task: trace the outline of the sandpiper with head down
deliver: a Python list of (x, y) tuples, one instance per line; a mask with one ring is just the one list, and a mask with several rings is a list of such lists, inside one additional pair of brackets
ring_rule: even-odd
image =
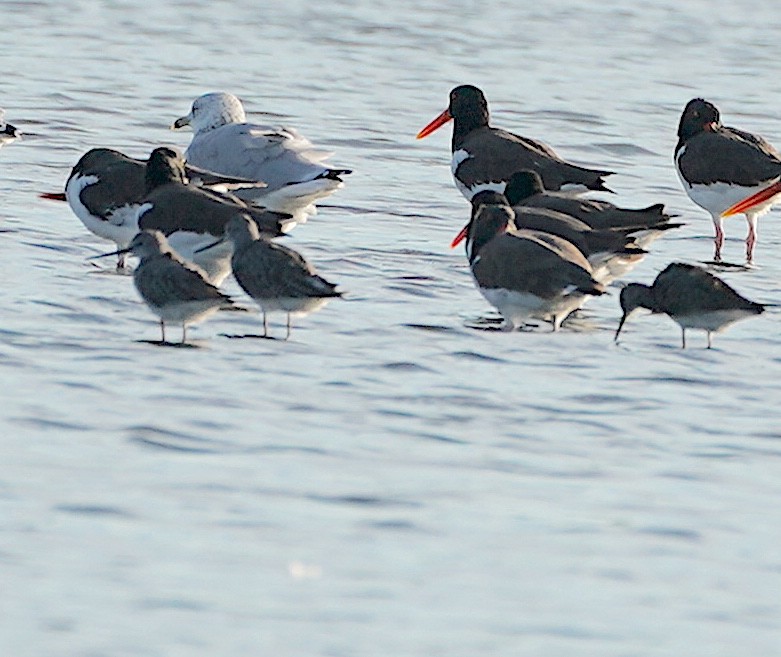
[(624, 324), (635, 309), (645, 308), (654, 313), (668, 314), (682, 329), (682, 348), (686, 348), (686, 329), (699, 329), (707, 331), (707, 347), (712, 347), (712, 334), (722, 331), (735, 322), (764, 312), (765, 306), (745, 298), (719, 278), (699, 267), (683, 263), (671, 263), (657, 276), (652, 285), (632, 283), (624, 287), (620, 294), (620, 303), (623, 314), (615, 335), (616, 342)]

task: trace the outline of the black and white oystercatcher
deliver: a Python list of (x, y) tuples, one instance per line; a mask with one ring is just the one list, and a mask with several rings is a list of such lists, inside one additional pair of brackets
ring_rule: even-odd
[(656, 278), (651, 286), (635, 283), (625, 286), (620, 293), (620, 302), (623, 315), (615, 335), (616, 342), (625, 322), (636, 308), (645, 308), (653, 312), (666, 314), (681, 326), (682, 333), (682, 348), (686, 347), (686, 328), (701, 329), (707, 331), (707, 347), (712, 348), (712, 333), (720, 332), (735, 322), (747, 317), (760, 314), (766, 309), (763, 305), (746, 299), (723, 281), (700, 267), (682, 263), (670, 263)]
[(176, 150), (166, 147), (153, 150), (146, 166), (145, 180), (146, 194), (138, 211), (138, 230), (159, 230), (165, 235), (172, 248), (185, 259), (195, 263), (205, 271), (210, 282), (219, 286), (230, 273), (230, 259), (232, 251), (230, 244), (221, 244), (213, 248), (201, 249), (223, 235), (227, 221), (238, 212), (247, 213), (261, 232), (276, 236), (282, 234), (285, 222), (292, 220), (290, 215), (271, 211), (251, 206), (238, 199), (187, 184), (183, 159)]
[[(513, 209), (513, 223), (516, 228), (540, 231), (553, 234), (570, 242), (585, 255), (592, 267), (592, 275), (599, 282), (606, 285), (641, 261), (647, 252), (637, 244), (631, 235), (632, 229), (623, 230), (609, 229), (593, 229), (585, 223), (570, 215), (554, 210), (543, 208), (516, 205)], [(507, 204), (505, 196), (493, 191), (481, 191), (472, 198), (472, 215), (483, 205), (488, 204)]]
[(568, 315), (581, 306), (587, 297), (602, 295), (606, 289), (592, 277), (592, 268), (585, 256), (570, 242), (552, 234), (533, 230), (516, 230), (513, 225), (513, 211), (508, 205), (483, 205), (476, 211), (467, 228), (452, 242), (454, 247), (466, 233), (468, 255), (472, 272), (478, 288), (485, 298), (503, 315), (509, 330), (522, 325), (531, 317), (551, 321), (553, 331), (558, 330), (562, 322)]
[[(101, 238), (115, 243), (118, 249), (125, 249), (138, 231), (138, 210), (146, 194), (146, 172), (148, 160), (133, 158), (113, 149), (95, 148), (86, 152), (74, 166), (66, 182), (64, 193), (42, 193), (40, 197), (52, 200), (67, 201), (74, 213), (89, 231)], [(218, 175), (193, 166), (185, 166), (184, 180), (217, 191), (230, 191), (240, 187), (257, 186), (262, 184)], [(118, 258), (118, 269), (125, 267), (126, 251)]]
[(507, 201), (512, 207), (523, 206), (554, 210), (574, 217), (595, 229), (630, 230), (640, 246), (644, 247), (666, 230), (679, 227), (684, 224), (671, 222), (672, 215), (665, 212), (663, 204), (656, 204), (640, 209), (627, 209), (618, 207), (607, 201), (574, 197), (566, 193), (546, 191), (540, 177), (535, 171), (523, 170), (515, 173), (511, 176), (504, 191)]
[[(773, 204), (781, 200), (781, 189), (773, 188), (781, 179), (781, 158), (775, 148), (759, 136), (734, 128), (722, 125), (718, 109), (710, 102), (697, 98), (690, 101), (683, 110), (678, 129), (679, 140), (675, 150), (675, 165), (683, 187), (691, 199), (710, 213), (715, 227), (715, 243), (714, 260), (721, 261), (724, 239), (723, 216), (740, 212), (745, 214), (748, 224), (748, 233), (746, 239), (746, 258), (749, 263), (753, 262), (754, 248), (757, 237), (757, 218), (770, 210)], [(767, 189), (771, 190), (770, 194), (745, 205), (739, 203), (743, 200)], [(736, 203), (740, 209), (735, 211)]]
[(296, 222), (301, 223), (317, 212), (314, 203), (343, 187), (343, 176), (352, 172), (348, 169), (329, 167), (324, 161), (333, 154), (315, 147), (309, 140), (292, 128), (261, 125), (247, 122), (245, 111), (240, 100), (231, 93), (215, 92), (202, 95), (193, 101), (190, 113), (176, 120), (171, 129), (191, 127), (194, 134), (185, 154), (187, 162), (222, 174), (267, 182), (266, 188), (239, 190), (236, 194), (244, 200), (274, 210), (293, 214)]
[(523, 137), (489, 125), (489, 108), (482, 90), (470, 85), (461, 85), (450, 91), (449, 107), (418, 133), (417, 139), (424, 138), (452, 119), (454, 123), (452, 142), (452, 160), (451, 167), (457, 187), (469, 201), (476, 192), (486, 189), (502, 192), (511, 175), (520, 169), (532, 169), (540, 174), (547, 190), (579, 191), (594, 190), (610, 191), (604, 185), (604, 178), (613, 172), (581, 167), (564, 161), (548, 146), (535, 140)]

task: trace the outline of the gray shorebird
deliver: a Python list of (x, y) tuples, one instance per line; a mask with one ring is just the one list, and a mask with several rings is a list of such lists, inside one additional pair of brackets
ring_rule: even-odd
[(521, 169), (531, 169), (537, 171), (543, 179), (546, 189), (572, 191), (600, 190), (609, 191), (604, 185), (604, 178), (613, 172), (581, 167), (567, 162), (561, 158), (548, 146), (538, 141), (517, 135), (489, 125), (489, 113), (488, 104), (482, 91), (471, 85), (461, 85), (450, 91), (449, 106), (417, 134), (418, 139), (426, 137), (453, 119), (454, 123), (451, 148), (452, 152), (451, 168), (457, 188), (470, 202), (473, 195), (485, 189), (502, 192), (507, 181), (513, 173)]
[(13, 125), (4, 121), (4, 110), (0, 109), (0, 147), (17, 139), (21, 136), (21, 132)]
[(451, 246), (456, 246), (466, 235), (468, 256), (475, 281), (480, 292), (497, 309), (507, 322), (506, 328), (510, 330), (525, 323), (530, 317), (551, 321), (553, 331), (557, 331), (565, 318), (582, 305), (586, 298), (603, 294), (606, 288), (592, 277), (592, 267), (584, 255), (571, 243), (555, 235), (541, 231), (516, 229), (513, 224), (514, 212), (508, 205), (496, 205), (480, 206), (466, 228), (456, 237)]
[(248, 123), (242, 103), (236, 96), (222, 91), (202, 95), (193, 101), (190, 113), (173, 122), (172, 129), (192, 128), (194, 134), (185, 154), (188, 162), (223, 174), (267, 182), (266, 188), (240, 190), (235, 193), (244, 200), (277, 211), (291, 213), (296, 222), (301, 223), (316, 212), (314, 203), (343, 187), (342, 177), (352, 171), (328, 166), (323, 162), (333, 154), (315, 147), (310, 141), (291, 128), (279, 128)]
[[(722, 125), (718, 109), (710, 102), (697, 98), (690, 101), (683, 110), (678, 129), (678, 141), (674, 156), (676, 168), (683, 187), (692, 201), (710, 213), (715, 229), (714, 261), (720, 261), (724, 240), (723, 217), (740, 212), (747, 218), (746, 261), (752, 263), (757, 235), (757, 220), (781, 199), (781, 190), (777, 185), (781, 179), (781, 157), (776, 149), (761, 137), (738, 129)], [(771, 191), (746, 205), (741, 202), (767, 190)]]
[(246, 293), (256, 301), (262, 310), (263, 318), (264, 337), (268, 337), (267, 314), (278, 310), (287, 314), (287, 340), (291, 334), (291, 315), (302, 316), (319, 309), (332, 299), (343, 296), (335, 286), (317, 274), (313, 266), (294, 250), (276, 243), (258, 231), (257, 226), (245, 214), (237, 214), (226, 223), (224, 238), (233, 244), (231, 263), (234, 276)]
[(746, 299), (723, 281), (700, 267), (682, 263), (670, 263), (656, 278), (652, 285), (632, 283), (624, 287), (620, 294), (620, 302), (623, 314), (615, 336), (616, 341), (625, 322), (636, 308), (645, 308), (653, 312), (666, 314), (680, 326), (682, 331), (682, 348), (686, 347), (686, 329), (699, 329), (707, 331), (707, 348), (712, 347), (712, 333), (720, 332), (735, 322), (764, 312), (765, 306)]
[[(114, 242), (120, 250), (125, 249), (139, 230), (138, 221), (138, 211), (147, 193), (146, 177), (148, 160), (133, 158), (113, 149), (95, 148), (86, 152), (74, 166), (66, 182), (64, 193), (41, 193), (42, 198), (59, 201), (67, 201), (71, 209), (89, 231), (102, 239)], [(181, 177), (182, 182), (214, 192), (228, 193), (239, 188), (262, 186), (262, 184), (224, 176), (185, 164)], [(126, 251), (118, 258), (118, 269), (124, 269), (126, 262)]]
[[(133, 274), (136, 289), (151, 311), (160, 318), (161, 342), (165, 343), (165, 322), (174, 322), (182, 326), (182, 344), (186, 343), (186, 325), (201, 321), (220, 309), (232, 306), (234, 302), (216, 287), (207, 281), (204, 272), (196, 266), (183, 260), (169, 245), (164, 235), (159, 231), (140, 231), (131, 241), (128, 247), (119, 251), (132, 252), (140, 261)], [(117, 251), (95, 257), (117, 255)]]

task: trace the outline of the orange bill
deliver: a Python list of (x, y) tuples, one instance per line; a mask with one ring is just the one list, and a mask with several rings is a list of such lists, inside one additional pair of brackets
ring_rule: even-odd
[(467, 224), (458, 234), (451, 243), (450, 247), (455, 248), (459, 244), (467, 237), (468, 231), (469, 226)]
[(448, 109), (446, 109), (426, 126), (417, 134), (416, 139), (421, 139), (429, 135), (444, 125), (452, 119), (452, 117)]
[(753, 207), (761, 204), (781, 192), (781, 181), (772, 184), (759, 192), (740, 201), (721, 213), (721, 218), (743, 213)]
[(44, 192), (39, 194), (39, 197), (44, 199), (60, 201), (66, 201), (65, 193), (61, 192)]

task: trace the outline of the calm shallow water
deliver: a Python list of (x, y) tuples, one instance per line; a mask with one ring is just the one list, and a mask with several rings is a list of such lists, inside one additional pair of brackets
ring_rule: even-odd
[[(462, 252), (447, 249), (469, 210), (449, 178), (449, 129), (416, 143), (414, 134), (444, 107), (451, 86), (469, 81), (484, 88), (497, 124), (550, 142), (565, 158), (617, 170), (609, 183), (626, 207), (664, 201), (688, 226), (661, 240), (628, 279), (649, 282), (671, 259), (706, 260), (713, 254), (711, 221), (681, 192), (671, 161), (680, 110), (696, 94), (714, 101), (728, 122), (781, 142), (774, 40), (781, 17), (750, 2), (668, 2), (627, 9), (622, 3), (550, 2), (530, 10), (509, 2), (278, 3), (220, 2), (162, 3), (140, 10), (136, 2), (64, 2), (5, 3), (0, 104), (28, 136), (0, 151), (2, 314), (0, 325), (0, 460), (0, 653), (18, 656), (325, 655), (510, 655), (781, 655), (781, 563), (778, 501), (781, 490), (781, 348), (777, 311), (737, 325), (707, 352), (700, 334), (681, 352), (678, 329), (668, 318), (633, 318), (619, 347), (611, 339), (620, 315), (616, 294), (595, 300), (569, 331), (508, 334), (467, 327), (488, 308), (473, 286)], [(258, 332), (259, 315), (224, 313), (189, 332), (200, 349), (161, 349), (142, 342), (159, 337), (157, 323), (135, 295), (130, 278), (100, 273), (84, 259), (105, 249), (65, 207), (37, 199), (37, 192), (60, 189), (74, 161), (91, 146), (110, 146), (141, 157), (161, 142), (185, 147), (190, 136), (166, 130), (196, 96), (220, 88), (241, 96), (254, 120), (289, 123), (336, 153), (333, 163), (356, 169), (344, 190), (288, 240), (350, 294), (298, 324), (290, 342), (227, 339), (220, 334)], [(781, 231), (777, 211), (761, 221), (756, 270), (723, 275), (754, 300), (779, 303)], [(726, 257), (740, 260), (746, 224), (728, 221)]]

